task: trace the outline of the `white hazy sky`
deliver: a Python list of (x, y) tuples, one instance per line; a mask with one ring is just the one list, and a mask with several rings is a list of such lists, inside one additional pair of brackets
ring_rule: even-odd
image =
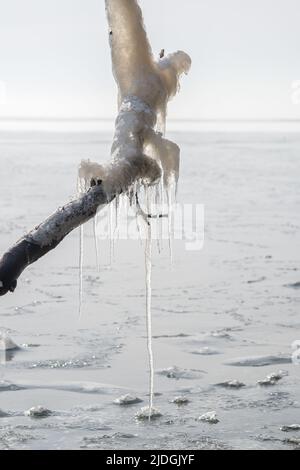
[[(292, 103), (292, 82), (300, 79), (300, 0), (140, 0), (148, 33), (155, 55), (164, 47), (167, 52), (179, 49), (187, 51), (193, 59), (193, 66), (189, 76), (183, 79), (181, 94), (170, 106), (170, 116), (174, 118), (251, 118), (300, 118), (300, 106)], [(112, 78), (105, 12), (103, 0), (0, 0), (0, 116), (113, 117), (116, 110), (116, 89)]]

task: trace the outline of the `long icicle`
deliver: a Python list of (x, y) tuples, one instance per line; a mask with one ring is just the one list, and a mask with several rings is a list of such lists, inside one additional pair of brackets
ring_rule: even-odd
[[(83, 226), (82, 224), (79, 228), (79, 283), (79, 289), (78, 308), (78, 312), (79, 320), (81, 319), (83, 299), (83, 260), (84, 238), (84, 231)], [(77, 195), (80, 196), (86, 189), (85, 183), (83, 179), (82, 178), (78, 176), (77, 183)]]
[(170, 263), (172, 266), (173, 262), (173, 205), (172, 192), (172, 188), (168, 186), (167, 191), (168, 212), (168, 235), (169, 245)]
[(109, 267), (112, 268), (113, 261), (114, 257), (114, 234), (113, 219), (113, 215), (114, 213), (112, 205), (110, 205), (110, 206), (108, 209), (108, 214), (109, 234)]
[(97, 232), (98, 216), (97, 212), (94, 218), (93, 223), (94, 239), (95, 245), (96, 261), (97, 271), (100, 272), (100, 263), (99, 244), (99, 238)]
[[(146, 313), (147, 335), (147, 345), (149, 365), (149, 420), (151, 420), (153, 406), (154, 386), (154, 364), (153, 360), (152, 339), (152, 320), (151, 309), (152, 289), (151, 285), (152, 265), (152, 231), (150, 222), (148, 222), (147, 229), (147, 234), (145, 246), (145, 257), (146, 279)], [(148, 210), (149, 208), (149, 200), (148, 202)]]
[(84, 240), (84, 236), (83, 225), (81, 225), (79, 231), (80, 229), (79, 236), (79, 320), (81, 317), (82, 312), (83, 296), (83, 258)]

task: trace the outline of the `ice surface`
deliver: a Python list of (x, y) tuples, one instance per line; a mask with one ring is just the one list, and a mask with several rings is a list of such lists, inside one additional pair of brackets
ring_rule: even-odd
[[(153, 336), (156, 369), (175, 364), (183, 369), (203, 369), (207, 373), (188, 379), (171, 380), (160, 374), (155, 376), (155, 407), (163, 412), (163, 417), (149, 427), (147, 418), (137, 424), (133, 416), (143, 405), (148, 406), (148, 368), (146, 362), (144, 299), (144, 261), (138, 242), (121, 242), (116, 269), (103, 271), (103, 284), (89, 282), (88, 277), (94, 278), (92, 227), (85, 227), (86, 276), (85, 283), (84, 331), (79, 332), (74, 316), (78, 303), (78, 260), (76, 254), (78, 239), (68, 236), (63, 245), (64, 256), (57, 250), (36, 268), (32, 266), (23, 278), (22, 295), (3, 297), (1, 301), (1, 324), (17, 344), (40, 344), (39, 348), (23, 348), (5, 366), (5, 383), (0, 382), (0, 408), (10, 416), (1, 420), (0, 447), (35, 449), (58, 447), (65, 449), (76, 449), (88, 444), (93, 448), (116, 449), (210, 449), (223, 448), (289, 450), (297, 445), (283, 439), (300, 437), (300, 431), (283, 432), (279, 429), (284, 425), (299, 424), (300, 369), (291, 362), (281, 365), (269, 361), (280, 351), (291, 357), (293, 342), (299, 338), (299, 290), (284, 286), (300, 279), (298, 268), (300, 253), (295, 244), (299, 237), (298, 220), (300, 135), (224, 134), (179, 132), (175, 135), (185, 156), (181, 171), (181, 190), (184, 199), (197, 203), (204, 195), (210, 206), (207, 223), (211, 230), (206, 239), (206, 250), (189, 254), (179, 242), (175, 251), (179, 267), (170, 274), (166, 254), (153, 260)], [(18, 198), (2, 184), (0, 188), (2, 217), (0, 221), (2, 250), (27, 226), (35, 225), (37, 214), (48, 213), (65, 199), (74, 182), (74, 161), (81, 159), (83, 148), (86, 155), (104, 155), (110, 134), (106, 133), (58, 134), (49, 135), (12, 133), (2, 138), (3, 179), (18, 187)], [(95, 365), (67, 368), (28, 368), (28, 364), (91, 358), (97, 354)], [(287, 369), (290, 375), (271, 388), (255, 386), (256, 382), (281, 368)], [(49, 419), (36, 420), (22, 416), (20, 412), (39, 404), (55, 412)], [(113, 400), (128, 392), (144, 399), (144, 403), (125, 407), (114, 405)], [(210, 425), (193, 419), (210, 410), (217, 410), (220, 424)], [(271, 364), (264, 367), (247, 367), (247, 362), (239, 367), (224, 365), (228, 360), (248, 357), (253, 364)], [(239, 327), (231, 333), (234, 341), (205, 334), (226, 327)], [(248, 386), (239, 390), (222, 388), (213, 385), (236, 378)], [(203, 356), (189, 353), (205, 346), (219, 351), (219, 355)], [(182, 408), (169, 401), (182, 393), (192, 401)], [(106, 340), (115, 345), (104, 360), (111, 368), (98, 367), (107, 351)], [(246, 280), (259, 278), (265, 274), (268, 281), (248, 285)], [(101, 264), (106, 261), (106, 244), (102, 241)], [(16, 171), (10, 161), (17, 161), (20, 171)], [(127, 434), (138, 436), (128, 439), (121, 437)], [(271, 188), (277, 188), (277, 198)], [(105, 424), (110, 430), (100, 430)], [(194, 188), (202, 188), (202, 195)]]

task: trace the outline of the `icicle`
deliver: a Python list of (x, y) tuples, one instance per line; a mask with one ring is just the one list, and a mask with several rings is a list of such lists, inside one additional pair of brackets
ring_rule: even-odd
[[(164, 190), (163, 179), (161, 179), (160, 186), (160, 201), (162, 210), (164, 210), (165, 206), (165, 197)], [(163, 220), (161, 217), (159, 224), (160, 223), (159, 230), (160, 242), (162, 248), (163, 246), (163, 233), (164, 227)]]
[[(83, 296), (83, 265), (84, 231), (83, 226), (82, 224), (79, 228), (79, 296), (78, 303), (79, 301), (78, 310), (79, 320), (81, 317), (82, 310)], [(79, 195), (83, 193), (86, 189), (86, 184), (84, 180), (81, 176), (82, 175), (78, 174), (77, 183), (77, 194)]]
[(111, 204), (108, 210), (108, 214), (109, 234), (109, 264), (110, 268), (112, 267), (114, 256), (114, 236), (113, 217), (113, 207)]
[(170, 262), (172, 266), (173, 260), (173, 207), (172, 192), (172, 188), (170, 185), (167, 189), (167, 193), (168, 211), (168, 236), (169, 246)]
[(159, 214), (162, 207), (160, 185), (157, 185), (156, 189), (155, 198), (156, 211), (158, 215), (156, 228), (157, 227), (156, 233), (157, 247), (158, 253), (161, 253), (162, 233), (162, 217), (159, 217)]
[[(146, 313), (147, 335), (147, 345), (149, 365), (149, 420), (151, 420), (153, 406), (154, 386), (154, 365), (153, 361), (152, 338), (152, 315), (151, 308), (152, 288), (151, 284), (152, 264), (152, 236), (151, 225), (148, 221), (147, 229), (147, 233), (145, 247), (145, 258), (146, 280)], [(150, 205), (149, 192), (146, 193), (147, 199), (147, 204), (148, 212), (150, 212)]]
[(116, 196), (114, 204), (115, 206), (115, 224), (114, 233), (117, 234), (119, 218), (119, 197), (121, 196)]
[(141, 227), (140, 222), (141, 217), (139, 204), (138, 201), (138, 188), (136, 184), (134, 187), (134, 193), (135, 197), (134, 197), (132, 205), (133, 205), (135, 216), (136, 227), (138, 235), (138, 236), (141, 246), (143, 245), (142, 235), (142, 231)]
[(97, 271), (100, 272), (100, 264), (99, 245), (99, 241), (97, 231), (98, 218), (98, 214), (96, 212), (96, 214), (93, 221), (94, 237), (95, 246), (96, 260)]
[(138, 211), (136, 208), (135, 215), (136, 227), (140, 243), (142, 246), (142, 236), (141, 229), (139, 221), (139, 216)]
[(81, 225), (79, 231), (80, 229), (79, 236), (79, 320), (81, 317), (82, 310), (83, 296), (83, 255), (84, 243), (83, 245), (84, 238), (84, 234), (83, 225)]

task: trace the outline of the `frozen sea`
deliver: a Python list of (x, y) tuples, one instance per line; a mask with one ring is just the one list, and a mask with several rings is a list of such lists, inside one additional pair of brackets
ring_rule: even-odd
[[(15, 292), (0, 299), (0, 326), (21, 348), (0, 355), (0, 449), (294, 449), (300, 447), (300, 357), (295, 349), (300, 337), (300, 217), (300, 132), (278, 128), (274, 130), (206, 130), (187, 125), (169, 134), (182, 148), (179, 202), (205, 205), (205, 233), (203, 250), (187, 251), (184, 241), (175, 241), (173, 266), (170, 262), (167, 241), (160, 254), (153, 248), (153, 342), (155, 369), (155, 406), (163, 415), (154, 421), (138, 421), (134, 415), (148, 403), (148, 364), (146, 344), (144, 250), (140, 241), (120, 241), (115, 243), (113, 264), (109, 266), (109, 243), (100, 241), (100, 271), (97, 272), (92, 222), (85, 227), (84, 258), (84, 282), (82, 317), (78, 318), (78, 230), (66, 238), (59, 247), (23, 272)], [(4, 251), (27, 231), (72, 197), (76, 190), (77, 167), (82, 157), (103, 161), (108, 157), (112, 134), (109, 126), (105, 131), (59, 132), (1, 130), (0, 135), (0, 252)], [(115, 404), (114, 400), (127, 393), (139, 397), (143, 402), (125, 406)], [(32, 417), (24, 413), (39, 404), (52, 412), (45, 417)], [(197, 419), (211, 410), (216, 412), (219, 422), (214, 424)], [(183, 405), (172, 401), (182, 395), (187, 399)], [(258, 384), (274, 372), (277, 379)]]

